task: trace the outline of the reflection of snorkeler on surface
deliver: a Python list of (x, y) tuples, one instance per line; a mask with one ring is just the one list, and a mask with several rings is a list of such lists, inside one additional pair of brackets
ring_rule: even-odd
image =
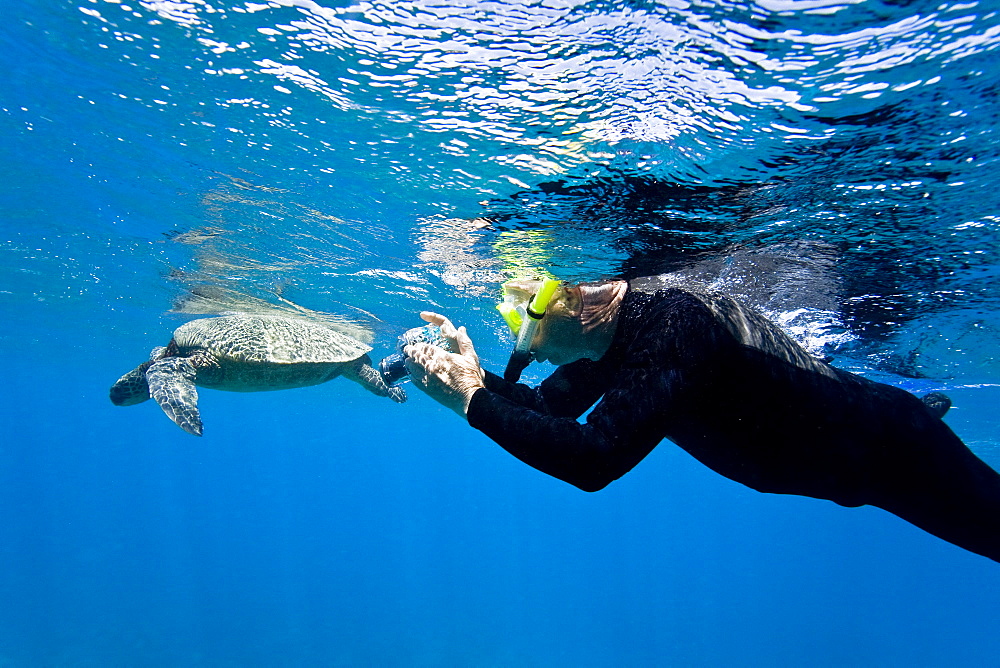
[[(532, 467), (588, 491), (598, 491), (633, 468), (665, 437), (717, 472), (761, 492), (795, 494), (831, 500), (845, 506), (878, 506), (951, 543), (1000, 562), (1000, 475), (976, 457), (941, 420), (950, 403), (944, 395), (928, 395), (923, 401), (900, 389), (862, 378), (815, 360), (762, 315), (721, 294), (673, 286), (655, 280), (572, 285), (548, 281), (512, 281), (506, 284), (508, 323), (520, 336), (505, 379), (483, 370), (469, 335), (441, 315), (425, 312), (421, 317), (442, 327), (458, 354), (425, 344), (406, 347), (407, 366), (415, 385)], [(529, 354), (560, 367), (536, 388), (516, 383)], [(583, 424), (576, 420), (593, 405)]]
[[(673, 272), (730, 254), (732, 248), (750, 248), (767, 238), (769, 245), (788, 238), (822, 238), (842, 253), (837, 259), (842, 287), (834, 310), (867, 347), (887, 339), (929, 308), (923, 295), (951, 289), (940, 280), (950, 272), (927, 263), (900, 262), (895, 243), (896, 226), (891, 215), (851, 221), (850, 233), (844, 233), (839, 223), (830, 225), (828, 192), (813, 182), (769, 181), (707, 185), (666, 181), (644, 173), (610, 168), (584, 177), (568, 177), (536, 184), (531, 188), (481, 203), (486, 207), (477, 217), (425, 221), (420, 240), (425, 267), (449, 284), (480, 295), (488, 284), (518, 274), (507, 270), (496, 248), (505, 235), (548, 234), (551, 260), (533, 266), (560, 266), (573, 271), (581, 251), (594, 250), (588, 265), (596, 268), (578, 276), (611, 275), (626, 279)], [(879, 358), (880, 367), (914, 378), (924, 375), (903, 355)], [(861, 237), (867, 241), (862, 247), (855, 242)], [(844, 210), (832, 204), (835, 213)]]

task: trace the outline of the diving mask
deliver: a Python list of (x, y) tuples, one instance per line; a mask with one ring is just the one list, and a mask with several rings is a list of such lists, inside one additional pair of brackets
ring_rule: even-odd
[(516, 382), (531, 360), (530, 346), (536, 330), (560, 282), (554, 279), (544, 279), (537, 291), (527, 299), (515, 289), (512, 282), (505, 283), (503, 287), (505, 295), (504, 301), (496, 306), (516, 337), (516, 343), (504, 374), (504, 379), (510, 382)]

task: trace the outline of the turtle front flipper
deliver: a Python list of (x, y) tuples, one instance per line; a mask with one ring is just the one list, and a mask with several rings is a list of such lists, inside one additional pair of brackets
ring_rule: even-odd
[(404, 403), (407, 398), (405, 392), (402, 388), (387, 385), (381, 373), (371, 366), (371, 360), (366, 354), (347, 366), (342, 375), (358, 383), (374, 394), (384, 397), (388, 397), (398, 403)]
[(150, 394), (169, 418), (185, 431), (196, 436), (201, 436), (203, 431), (202, 423), (197, 405), (198, 395), (195, 384), (196, 370), (190, 359), (181, 357), (169, 357), (152, 363), (146, 372), (146, 378)]

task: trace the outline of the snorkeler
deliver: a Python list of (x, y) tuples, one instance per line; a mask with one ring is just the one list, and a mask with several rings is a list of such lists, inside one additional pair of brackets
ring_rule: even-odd
[[(939, 393), (920, 399), (903, 390), (841, 371), (814, 358), (762, 315), (728, 297), (697, 289), (619, 281), (574, 285), (548, 281), (508, 281), (501, 311), (518, 339), (504, 378), (483, 370), (465, 327), (455, 328), (445, 316), (423, 312), (421, 318), (442, 328), (457, 354), (425, 343), (406, 347), (407, 367), (415, 385), (528, 465), (587, 491), (598, 491), (633, 468), (665, 437), (715, 471), (761, 492), (804, 495), (852, 507), (872, 505), (888, 511), (938, 537), (1000, 562), (1000, 475), (972, 453), (941, 419), (951, 402)], [(535, 389), (516, 382), (531, 359), (555, 363), (557, 370)], [(583, 424), (576, 420), (593, 405)]]

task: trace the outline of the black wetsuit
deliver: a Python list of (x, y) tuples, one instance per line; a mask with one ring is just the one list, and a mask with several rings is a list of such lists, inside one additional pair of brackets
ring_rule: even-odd
[[(485, 388), (475, 392), (468, 410), (468, 421), (523, 462), (589, 492), (599, 490), (637, 465), (665, 437), (717, 472), (761, 492), (795, 494), (831, 500), (846, 506), (875, 504), (951, 542), (1000, 562), (1000, 475), (976, 457), (922, 401), (904, 390), (864, 379), (816, 361), (764, 317), (725, 298), (667, 288), (651, 295), (630, 290), (621, 304), (617, 328), (610, 348), (599, 361), (583, 360), (560, 367), (535, 390), (488, 373)], [(582, 425), (576, 419), (599, 400)]]

